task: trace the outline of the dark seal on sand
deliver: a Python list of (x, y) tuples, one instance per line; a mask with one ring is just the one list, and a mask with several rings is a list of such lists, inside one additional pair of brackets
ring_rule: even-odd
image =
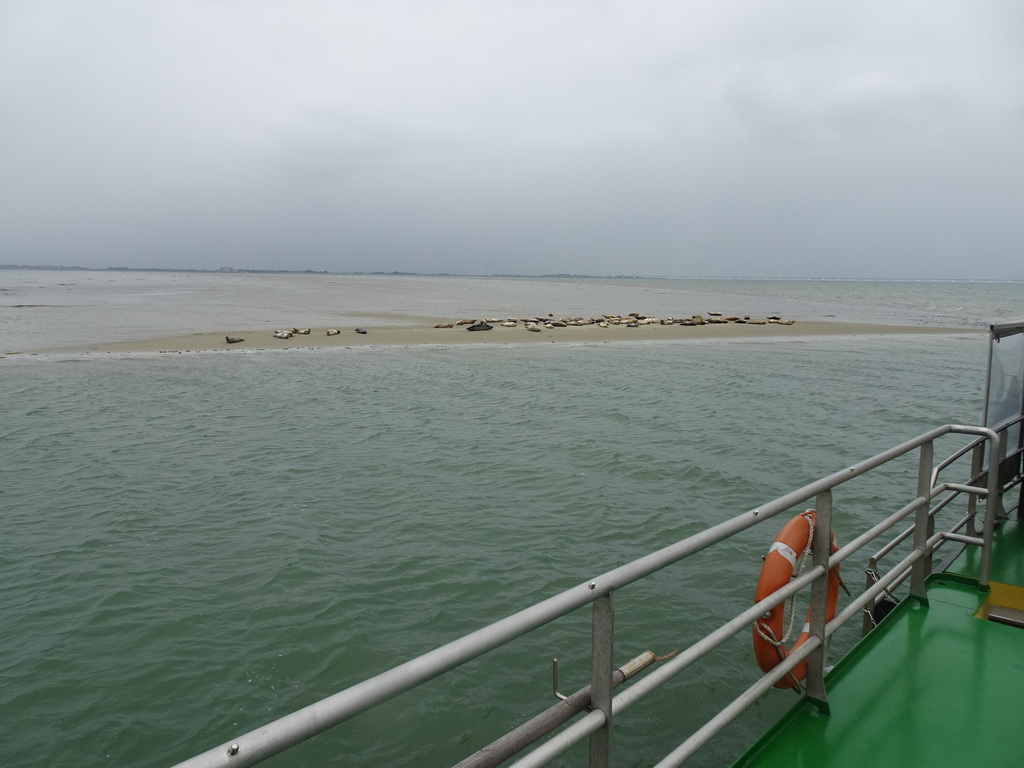
[(469, 331), (483, 331), (490, 330), (494, 327), (483, 321), (480, 321), (470, 326), (466, 329)]

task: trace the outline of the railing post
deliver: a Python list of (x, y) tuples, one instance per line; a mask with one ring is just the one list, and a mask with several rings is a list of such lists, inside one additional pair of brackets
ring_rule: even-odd
[(998, 488), (998, 493), (997, 497), (999, 502), (996, 508), (998, 519), (1002, 519), (1007, 517), (1002, 501), (1003, 477), (1002, 465), (1007, 454), (1008, 436), (1007, 430), (1003, 430), (998, 433), (998, 461), (996, 465), (996, 482), (994, 487)]
[(590, 768), (608, 768), (610, 761), (610, 738), (612, 719), (612, 689), (614, 630), (614, 617), (612, 593), (596, 598), (592, 607), (592, 659), (591, 682), (591, 709), (602, 711), (605, 716), (605, 724), (590, 736)]
[(1000, 432), (997, 440), (989, 439), (989, 461), (985, 520), (983, 526), (983, 543), (978, 580), (981, 587), (988, 589), (991, 569), (992, 548), (996, 519), (1004, 513), (1002, 502), (1002, 489), (1000, 477), (1000, 469), (1005, 450), (1005, 432)]
[[(975, 446), (972, 453), (971, 470), (971, 484), (974, 485), (982, 475), (984, 467), (984, 453), (987, 443), (983, 440)], [(967, 503), (968, 509), (968, 522), (966, 528), (967, 535), (972, 536), (977, 536), (978, 532), (976, 523), (977, 505), (977, 496), (973, 494), (969, 494)]]
[(914, 548), (925, 555), (914, 562), (911, 571), (910, 594), (923, 603), (927, 605), (927, 597), (924, 580), (931, 574), (931, 554), (928, 550), (928, 541), (933, 532), (934, 521), (929, 513), (931, 490), (931, 471), (934, 447), (933, 441), (929, 440), (921, 445), (920, 450), (917, 492), (919, 505), (915, 513)]
[(815, 567), (822, 566), (826, 574), (816, 579), (812, 584), (811, 597), (811, 614), (809, 630), (811, 635), (821, 638), (822, 642), (809, 656), (807, 662), (806, 694), (824, 714), (828, 714), (829, 709), (824, 681), (825, 653), (825, 630), (828, 592), (828, 564), (831, 553), (832, 509), (832, 490), (827, 490), (817, 495), (815, 522), (812, 544), (812, 562)]

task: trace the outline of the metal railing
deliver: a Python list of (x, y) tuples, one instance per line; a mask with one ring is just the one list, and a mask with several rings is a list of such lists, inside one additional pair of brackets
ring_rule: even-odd
[[(948, 565), (968, 546), (984, 545), (984, 532), (981, 536), (976, 529), (976, 503), (978, 498), (988, 496), (989, 483), (992, 479), (987, 471), (984, 454), (985, 443), (994, 438), (983, 436), (970, 442), (932, 468), (930, 484), (932, 498), (946, 494), (937, 504), (929, 509), (929, 516), (934, 519), (940, 511), (963, 495), (968, 494), (966, 514), (945, 531), (940, 533), (936, 548), (947, 542), (957, 542), (960, 546), (945, 559)], [(997, 474), (998, 502), (995, 515), (997, 519), (1005, 515), (1002, 505), (1002, 496), (1022, 483), (1020, 458), (1024, 451), (1019, 448), (1007, 453), (1006, 436), (1009, 430), (1024, 421), (1024, 416), (1017, 416), (1001, 423), (994, 428), (998, 441), (997, 452), (1000, 470)], [(868, 562), (866, 588), (871, 587), (877, 580), (878, 569), (881, 561), (915, 533), (916, 525), (911, 525), (870, 557)], [(940, 474), (968, 454), (972, 454), (969, 484), (939, 481)], [(910, 570), (905, 570), (892, 578), (882, 593), (887, 596), (910, 576)], [(867, 632), (876, 625), (872, 608), (868, 607), (864, 612), (863, 632)], [(986, 561), (983, 585), (987, 585), (990, 562)], [(1015, 462), (1013, 470), (1006, 472), (1007, 461)], [(878, 605), (880, 595), (876, 595), (875, 601), (870, 606)], [(980, 492), (979, 487), (985, 488), (985, 494)]]
[[(932, 569), (932, 553), (946, 541), (981, 547), (979, 585), (988, 585), (993, 533), (1001, 509), (1001, 471), (984, 471), (983, 449), (988, 448), (987, 468), (1002, 467), (1007, 423), (997, 431), (984, 427), (944, 425), (639, 559), (609, 571), (499, 621), (180, 763), (179, 768), (241, 767), (253, 765), (588, 604), (592, 606), (591, 688), (576, 695), (575, 710), (548, 718), (554, 727), (588, 706), (590, 711), (560, 729), (514, 766), (543, 766), (585, 738), (590, 740), (590, 765), (594, 768), (608, 766), (611, 752), (610, 725), (612, 719), (717, 647), (804, 588), (811, 586), (810, 637), (665, 757), (657, 768), (679, 765), (798, 665), (807, 660), (806, 695), (827, 712), (828, 704), (825, 682), (825, 644), (840, 627), (870, 607), (907, 578), (912, 597), (926, 602), (925, 581)], [(812, 499), (817, 512), (810, 568), (777, 591), (743, 611), (615, 695), (612, 689), (650, 663), (652, 657), (617, 670), (613, 662), (615, 619), (613, 599), (615, 591)], [(840, 485), (916, 450), (920, 452), (913, 499), (830, 555), (834, 490)], [(883, 573), (879, 573), (831, 620), (826, 622), (826, 575), (833, 568), (911, 516), (914, 523), (871, 559), (871, 571), (901, 543), (913, 539), (910, 551)], [(951, 433), (977, 436), (950, 459), (933, 466), (934, 441)], [(955, 498), (968, 497), (967, 513), (948, 530), (935, 533), (935, 516)], [(939, 481), (939, 477), (953, 462), (969, 454), (973, 463), (966, 483)], [(506, 751), (492, 751), (487, 759), (475, 757), (459, 765), (496, 765), (507, 757)], [(980, 534), (974, 529), (975, 499), (987, 501)], [(539, 736), (519, 739), (514, 749), (521, 749)]]

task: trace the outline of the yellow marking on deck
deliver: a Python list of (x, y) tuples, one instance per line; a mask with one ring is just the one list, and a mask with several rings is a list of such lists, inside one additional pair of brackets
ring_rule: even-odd
[(987, 598), (973, 616), (988, 621), (991, 607), (1009, 608), (1013, 611), (1024, 612), (1024, 587), (996, 582), (990, 582), (990, 590)]

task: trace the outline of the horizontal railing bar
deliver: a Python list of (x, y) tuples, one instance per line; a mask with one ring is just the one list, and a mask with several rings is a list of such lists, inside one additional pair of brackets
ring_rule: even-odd
[[(764, 610), (785, 601), (792, 594), (806, 587), (811, 581), (824, 575), (825, 571), (821, 566), (813, 569), (737, 616), (655, 671), (617, 696), (613, 701), (613, 716), (617, 715), (734, 635), (751, 624)], [(588, 722), (580, 722), (562, 732), (523, 760), (514, 764), (515, 768), (529, 768), (543, 765), (569, 748), (603, 725), (603, 715)], [(857, 614), (892, 582), (897, 580), (900, 569), (908, 569), (923, 553), (915, 551), (897, 565), (894, 571), (885, 574), (846, 610), (827, 625), (825, 636), (829, 637), (848, 620)], [(769, 681), (757, 695), (765, 691), (797, 665), (821, 642), (813, 636), (770, 672), (760, 679)], [(708, 739), (747, 707), (748, 702), (706, 735)], [(830, 568), (839, 554), (835, 552), (830, 559)], [(693, 752), (704, 744), (706, 740), (693, 746)], [(693, 753), (689, 751), (682, 759)]]
[(749, 688), (724, 708), (655, 766), (655, 768), (675, 768), (699, 749), (750, 706), (822, 644), (820, 637), (812, 636), (777, 666), (760, 678)]
[[(813, 635), (796, 651), (788, 655), (785, 661), (766, 675), (719, 713), (662, 761), (654, 768), (674, 768), (680, 764), (747, 708), (758, 697), (813, 651), (823, 641)], [(925, 556), (925, 551), (914, 550), (890, 571), (879, 577), (878, 581), (856, 598), (838, 615), (826, 625), (825, 637), (829, 638), (849, 620), (859, 615), (863, 609), (900, 577), (902, 571), (908, 572), (913, 563)], [(829, 560), (829, 569), (872, 539), (865, 534), (831, 556)], [(929, 500), (919, 497), (879, 526), (884, 531)], [(969, 543), (984, 544), (984, 540), (955, 534), (939, 533), (929, 538), (926, 547), (930, 551), (944, 538), (970, 539)], [(819, 567), (816, 577), (822, 575)], [(946, 485), (955, 489), (950, 483)]]
[(829, 638), (842, 626), (848, 621), (859, 614), (876, 597), (896, 583), (906, 577), (903, 571), (907, 570), (915, 562), (925, 555), (919, 550), (914, 550), (892, 568), (884, 574), (879, 575), (878, 580), (857, 597), (852, 599), (848, 605), (836, 616), (826, 624), (825, 637)]
[[(940, 473), (965, 455), (979, 446), (987, 439), (991, 439), (991, 436), (985, 433), (978, 433), (979, 437), (964, 446), (942, 461), (932, 470), (932, 486), (937, 485), (937, 478)], [(1024, 413), (1010, 418), (990, 428), (996, 433), (1006, 433), (1011, 427), (1024, 421)], [(1004, 460), (1011, 457), (1024, 452), (1024, 447), (1019, 447), (1005, 455)], [(970, 482), (976, 482), (979, 477), (972, 477)]]
[[(563, 729), (546, 741), (536, 749), (517, 761), (511, 764), (510, 768), (538, 768), (545, 765), (553, 759), (601, 728), (605, 722), (605, 717), (603, 711), (595, 709), (589, 712), (586, 716)], [(613, 719), (616, 712), (613, 707)]]
[[(591, 686), (587, 685), (572, 695), (563, 698), (554, 705), (460, 762), (451, 768), (494, 768), (527, 748), (584, 710), (591, 706)], [(617, 687), (658, 660), (654, 653), (648, 650), (612, 672), (612, 688)]]
[(941, 493), (950, 490), (952, 491), (929, 511), (929, 515), (934, 518), (937, 513), (947, 506), (953, 501), (960, 497), (961, 491), (956, 489), (951, 490), (948, 485), (944, 483), (936, 487), (930, 496), (933, 500)]
[[(926, 545), (927, 551), (933, 553), (937, 548), (943, 544), (946, 536), (946, 532), (937, 532), (927, 539)], [(979, 539), (983, 543), (983, 539)]]
[(939, 534), (943, 540), (954, 541), (975, 546), (983, 546), (984, 542), (983, 538), (964, 535), (951, 532), (944, 532)]
[(976, 434), (981, 428), (962, 425), (946, 425), (934, 429), (865, 460), (831, 474), (696, 535), (597, 577), (597, 594), (620, 588), (697, 552), (713, 544), (776, 515), (915, 449), (921, 445), (950, 432)]
[[(742, 707), (731, 711), (728, 719), (719, 723), (717, 716), (692, 735), (683, 745), (691, 744), (694, 737), (707, 734), (705, 739), (693, 747), (695, 751), (777, 682), (788, 674), (822, 643), (817, 637), (811, 637), (770, 671), (759, 678), (757, 682), (734, 700), (744, 702)], [(604, 715), (595, 710), (584, 718), (563, 730), (525, 757), (512, 764), (511, 768), (540, 768), (581, 741), (604, 724)], [(618, 703), (637, 686), (632, 686), (613, 700), (613, 718), (626, 708)], [(710, 725), (715, 725), (714, 730), (707, 730)]]
[(718, 525), (539, 603), (322, 700), (285, 716), (239, 738), (180, 763), (178, 768), (213, 768), (217, 766), (239, 767), (252, 765), (345, 720), (576, 609), (609, 592), (703, 549), (760, 522), (755, 511)]
[(676, 675), (742, 630), (751, 627), (756, 620), (768, 610), (782, 603), (820, 577), (826, 572), (819, 566), (812, 568), (783, 587), (739, 614), (647, 675), (644, 679), (631, 686), (616, 697), (617, 712), (625, 709)]
[[(877, 562), (892, 551), (913, 534), (914, 527), (910, 526), (876, 552), (872, 559)], [(934, 518), (944, 507), (959, 497), (961, 490), (953, 490), (948, 496), (943, 499), (929, 511), (929, 516)], [(930, 494), (930, 498), (933, 499), (947, 490), (951, 490), (950, 484), (942, 483), (934, 488)], [(893, 515), (907, 516), (910, 511), (916, 510), (917, 504), (923, 497), (919, 498)], [(954, 530), (963, 526), (972, 516), (968, 515), (960, 521)], [(869, 535), (880, 526), (876, 526), (854, 541)], [(875, 534), (870, 538), (878, 538)]]
[(993, 430), (997, 432), (1005, 432), (1011, 427), (1023, 421), (1024, 421), (1024, 414), (1018, 414), (1018, 415), (1010, 417), (990, 427)]
[[(209, 768), (250, 766), (444, 673), (610, 593), (751, 527), (950, 432), (989, 435), (989, 429), (960, 425), (944, 425), (809, 484), (738, 516), (601, 575), (371, 678), (307, 706), (179, 764), (180, 768)], [(844, 557), (855, 550), (847, 546)]]
[(914, 526), (912, 525), (900, 533), (891, 541), (875, 553), (871, 559), (876, 563), (895, 549), (914, 533)]
[(1004, 488), (1004, 493), (1011, 490), (1019, 485), (1024, 482), (1024, 478), (1018, 478), (1008, 483)]
[(985, 442), (985, 437), (981, 436), (970, 442), (948, 457), (937, 464), (932, 471), (932, 485), (936, 484), (938, 474), (953, 464), (968, 453)]
[[(970, 519), (970, 514), (962, 519), (952, 528), (948, 531), (935, 533), (926, 541), (926, 549), (934, 554), (946, 540), (957, 540), (962, 537), (955, 536), (955, 532), (960, 528)], [(909, 565), (903, 565), (907, 561), (902, 561), (885, 574), (894, 577), (886, 579), (886, 587), (898, 587), (910, 574)], [(966, 544), (974, 544), (984, 547), (984, 539), (975, 537)], [(916, 550), (909, 556), (917, 560)], [(872, 596), (877, 596), (877, 589)]]
[(970, 494), (974, 494), (983, 497), (988, 497), (988, 490), (984, 488), (962, 484), (946, 482), (942, 484), (944, 488)]
[[(760, 601), (647, 675), (644, 679), (631, 686), (613, 699), (613, 716), (617, 715), (736, 634), (749, 626), (767, 610), (780, 604), (824, 574), (824, 569), (819, 566), (796, 578), (779, 590)], [(601, 727), (604, 723), (603, 715), (596, 712), (564, 730), (522, 760), (513, 765), (520, 767), (542, 765)], [(543, 761), (537, 756), (542, 749)]]
[[(953, 561), (963, 552), (965, 545), (947, 554), (935, 570), (938, 572), (945, 572), (951, 566)], [(970, 513), (968, 513), (955, 525), (948, 529), (948, 533), (957, 533), (975, 516)]]
[[(649, 674), (643, 679), (613, 698), (613, 716), (617, 715), (736, 634), (749, 626), (766, 611), (784, 602), (825, 573), (824, 569), (818, 566), (795, 578), (786, 585), (741, 613)], [(544, 745), (514, 764), (517, 768), (544, 764), (548, 760), (552, 759), (600, 728), (604, 723), (604, 715), (596, 711), (549, 739)], [(542, 758), (536, 756), (541, 752), (544, 762), (533, 762)]]
[[(929, 501), (922, 496), (917, 498), (849, 542), (841, 547), (830, 559), (830, 564), (836, 556), (842, 554), (842, 560), (865, 546), (887, 530), (891, 528), (914, 512)], [(908, 536), (908, 532), (902, 532), (897, 538), (901, 540)], [(909, 531), (913, 531), (912, 526)]]
[(948, 532), (953, 533), (957, 532), (967, 524), (974, 516), (972, 513), (968, 512), (954, 525), (948, 528)]
[[(853, 599), (847, 608), (834, 620), (838, 622), (848, 610), (855, 615), (857, 608), (864, 608), (885, 590), (899, 586), (910, 574), (910, 566), (924, 554), (915, 550), (883, 575), (879, 576), (878, 581), (862, 593), (860, 597)], [(950, 531), (936, 533), (927, 540), (927, 549), (933, 552), (946, 540), (960, 540), (964, 538), (969, 538), (972, 540), (964, 543), (984, 546), (984, 540), (976, 537), (965, 537), (957, 536), (954, 532), (965, 524), (970, 516), (967, 516), (959, 521)], [(836, 625), (834, 632), (846, 620)], [(832, 632), (826, 631), (826, 637), (830, 636)]]
[[(616, 697), (616, 703), (623, 705), (616, 709), (616, 713), (643, 697), (745, 627), (761, 613), (762, 603), (769, 603), (766, 607), (774, 607), (824, 573), (818, 568), (809, 572), (738, 616), (712, 633), (664, 666)], [(873, 600), (893, 583), (898, 583), (909, 571), (910, 566), (925, 554), (916, 551), (911, 553), (890, 571), (880, 576), (878, 580), (827, 626), (826, 637), (830, 637), (838, 628), (857, 615)], [(829, 563), (830, 570), (854, 552), (906, 517), (928, 500), (921, 496), (830, 556)], [(948, 533), (934, 535), (928, 542), (929, 550)], [(953, 497), (955, 493), (941, 503), (931, 514), (933, 515)], [(967, 520), (965, 516), (955, 528), (963, 527)], [(970, 543), (984, 544), (981, 539), (973, 538)]]

